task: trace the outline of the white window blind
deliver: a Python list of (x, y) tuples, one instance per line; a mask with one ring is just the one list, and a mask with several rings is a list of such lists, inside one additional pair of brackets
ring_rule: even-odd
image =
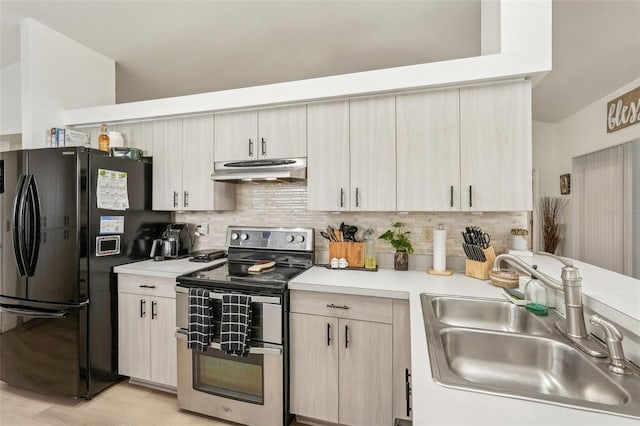
[(639, 187), (633, 184), (635, 172), (637, 177), (640, 172), (640, 165), (638, 161), (638, 141), (635, 141), (578, 157), (573, 159), (572, 193), (575, 257), (579, 260), (621, 273), (638, 277), (638, 257), (637, 246), (634, 242), (634, 231), (638, 230), (638, 215), (634, 211), (634, 198), (637, 202)]

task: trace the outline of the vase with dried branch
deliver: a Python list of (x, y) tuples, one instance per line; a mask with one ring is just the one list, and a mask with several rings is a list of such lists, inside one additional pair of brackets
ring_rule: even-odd
[(561, 239), (562, 227), (561, 222), (567, 203), (567, 199), (556, 197), (545, 196), (540, 198), (540, 215), (543, 240), (543, 251), (554, 254)]

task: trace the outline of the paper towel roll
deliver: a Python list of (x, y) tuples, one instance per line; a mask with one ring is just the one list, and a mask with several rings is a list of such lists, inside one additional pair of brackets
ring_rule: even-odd
[(446, 235), (447, 233), (445, 229), (433, 229), (433, 267), (434, 271), (438, 272), (442, 272), (446, 270)]

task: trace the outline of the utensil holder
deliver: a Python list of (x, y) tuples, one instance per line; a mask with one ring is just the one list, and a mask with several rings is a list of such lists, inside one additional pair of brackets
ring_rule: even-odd
[(329, 260), (333, 258), (345, 258), (350, 267), (364, 267), (364, 242), (329, 242)]
[(487, 248), (482, 250), (485, 256), (486, 261), (482, 262), (469, 259), (466, 259), (465, 264), (465, 271), (466, 275), (475, 278), (482, 280), (486, 280), (490, 279), (489, 274), (493, 266), (496, 256), (494, 249), (491, 245)]

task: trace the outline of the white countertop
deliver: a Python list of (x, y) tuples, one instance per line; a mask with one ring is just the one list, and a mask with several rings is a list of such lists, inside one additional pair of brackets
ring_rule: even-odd
[(226, 257), (209, 262), (192, 262), (187, 258), (182, 259), (157, 261), (151, 260), (142, 261), (118, 266), (114, 268), (114, 272), (118, 273), (140, 275), (169, 278), (174, 278), (178, 276), (206, 268), (227, 261)]
[[(432, 379), (420, 298), (421, 293), (471, 296), (503, 299), (501, 289), (493, 286), (489, 282), (470, 278), (461, 273), (455, 273), (450, 277), (434, 276), (421, 271), (396, 271), (389, 269), (381, 269), (377, 272), (332, 270), (322, 267), (313, 267), (289, 282), (289, 289), (332, 292), (383, 297), (409, 299), (410, 304), (413, 424), (417, 426), (436, 425), (556, 425), (637, 425), (639, 420), (548, 404), (448, 388), (435, 383)], [(619, 316), (636, 326), (634, 330), (640, 329), (635, 321), (640, 319), (640, 287), (637, 280), (627, 278), (619, 280), (606, 271), (587, 265), (576, 263), (582, 275), (585, 295), (590, 298), (603, 297), (603, 304), (619, 310)], [(554, 277), (559, 276), (561, 265), (551, 258), (535, 256), (524, 259), (538, 265), (540, 270)], [(612, 291), (612, 278), (623, 287)]]

